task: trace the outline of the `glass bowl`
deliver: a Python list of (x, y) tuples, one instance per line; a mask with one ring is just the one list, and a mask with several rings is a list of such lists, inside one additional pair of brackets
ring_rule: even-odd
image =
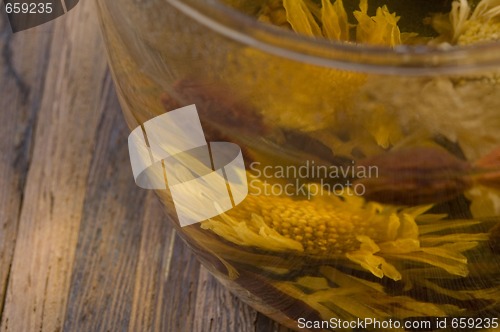
[[(500, 296), (500, 115), (500, 44), (494, 43), (448, 49), (401, 46), (392, 49), (314, 39), (261, 23), (214, 0), (129, 0), (109, 1), (97, 0), (108, 57), (125, 118), (131, 130), (167, 113), (194, 104), (207, 142), (232, 142), (240, 147), (246, 170), (238, 179), (246, 179), (246, 198), (232, 209), (218, 209), (221, 214), (183, 226), (169, 188), (156, 190), (178, 232), (199, 259), (226, 287), (259, 311), (293, 329), (366, 329), (403, 330), (410, 327), (480, 330), (496, 330)], [(200, 208), (197, 191), (188, 192), (195, 207)]]

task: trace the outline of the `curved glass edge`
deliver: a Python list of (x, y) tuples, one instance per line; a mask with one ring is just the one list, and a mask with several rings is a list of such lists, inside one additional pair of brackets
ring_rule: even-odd
[(500, 68), (500, 43), (495, 42), (462, 47), (455, 47), (447, 49), (432, 48), (425, 46), (400, 46), (393, 49), (385, 47), (332, 42), (325, 39), (316, 39), (299, 35), (287, 30), (260, 23), (248, 16), (220, 3), (215, 0), (165, 0), (169, 4), (194, 20), (218, 33), (243, 44), (256, 48), (268, 53), (293, 60), (337, 69), (379, 74), (420, 76), (449, 75), (460, 75)]

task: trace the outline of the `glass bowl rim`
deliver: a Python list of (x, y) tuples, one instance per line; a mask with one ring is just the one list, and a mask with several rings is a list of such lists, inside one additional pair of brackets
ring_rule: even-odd
[(455, 75), (471, 73), (481, 70), (496, 69), (500, 68), (500, 42), (481, 43), (465, 46), (436, 47), (403, 45), (394, 48), (348, 43), (334, 42), (321, 38), (313, 38), (297, 34), (291, 31), (260, 22), (247, 15), (216, 0), (165, 0), (171, 5), (197, 22), (226, 37), (268, 53), (293, 60), (337, 69), (355, 71), (399, 75), (433, 76), (446, 74)]

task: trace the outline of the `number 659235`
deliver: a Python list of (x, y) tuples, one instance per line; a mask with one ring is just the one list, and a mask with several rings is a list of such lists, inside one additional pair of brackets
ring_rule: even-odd
[(48, 14), (52, 13), (53, 9), (52, 7), (52, 3), (48, 2), (49, 3), (31, 3), (15, 2), (13, 3), (6, 3), (5, 7), (7, 14), (21, 14), (19, 13), (28, 14)]

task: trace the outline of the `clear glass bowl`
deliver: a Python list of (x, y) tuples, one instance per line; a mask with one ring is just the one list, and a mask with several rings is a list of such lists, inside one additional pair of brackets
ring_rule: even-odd
[(292, 328), (311, 327), (311, 321), (329, 321), (321, 328), (333, 330), (357, 319), (373, 319), (365, 327), (368, 331), (391, 320), (393, 330), (403, 330), (405, 322), (425, 321), (437, 328), (446, 317), (447, 328), (495, 330), (500, 298), (500, 173), (500, 44), (495, 43), (444, 50), (403, 46), (393, 49), (337, 43), (304, 37), (258, 22), (213, 0), (129, 0), (97, 1), (109, 59), (126, 122), (132, 129), (165, 112), (195, 103), (208, 141), (229, 141), (241, 146), (247, 170), (249, 194), (241, 204), (220, 216), (181, 228), (168, 190), (157, 191), (179, 233), (202, 263), (228, 288), (259, 311)]

